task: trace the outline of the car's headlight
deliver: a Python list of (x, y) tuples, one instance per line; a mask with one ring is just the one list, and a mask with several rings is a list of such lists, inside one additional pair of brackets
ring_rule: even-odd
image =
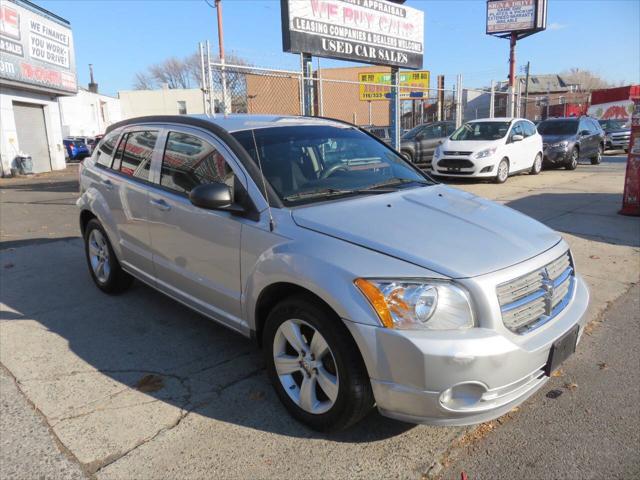
[(563, 149), (567, 148), (567, 147), (569, 143), (568, 141), (560, 141), (562, 142), (558, 142), (551, 144), (552, 149), (553, 148), (559, 148)]
[(488, 157), (492, 155), (496, 152), (497, 148), (498, 147), (491, 147), (493, 148), (488, 148), (477, 152), (472, 156), (477, 159)]
[(435, 159), (441, 158), (440, 157), (442, 153), (441, 147), (442, 146), (438, 145), (435, 150), (433, 156), (434, 160)]
[(354, 283), (371, 304), (383, 325), (388, 328), (399, 329), (413, 329), (454, 330), (474, 327), (474, 318), (470, 300), (468, 294), (460, 287), (450, 282), (439, 280), (404, 280), (382, 279), (366, 279), (358, 278)]

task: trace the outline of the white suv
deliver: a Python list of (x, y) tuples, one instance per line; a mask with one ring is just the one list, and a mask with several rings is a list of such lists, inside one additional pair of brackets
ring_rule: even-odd
[(435, 150), (432, 165), (433, 173), (438, 176), (492, 178), (498, 183), (504, 183), (510, 174), (527, 171), (534, 175), (539, 173), (542, 167), (543, 149), (542, 138), (538, 133), (534, 124), (528, 120), (519, 118), (491, 118), (471, 121), (463, 125), (458, 129)]

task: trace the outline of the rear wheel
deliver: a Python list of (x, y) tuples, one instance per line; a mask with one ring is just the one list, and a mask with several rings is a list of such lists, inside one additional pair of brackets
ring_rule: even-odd
[(594, 165), (600, 164), (603, 152), (603, 148), (600, 144), (596, 153), (591, 159), (591, 164)]
[(122, 269), (116, 257), (105, 231), (99, 221), (94, 218), (88, 222), (85, 231), (84, 240), (86, 257), (90, 272), (96, 286), (106, 293), (113, 294), (119, 293), (125, 290), (131, 285), (133, 278)]
[(579, 156), (579, 150), (575, 147), (574, 147), (571, 152), (569, 159), (565, 167), (568, 170), (574, 170), (577, 168)]
[(503, 158), (498, 165), (496, 176), (494, 181), (499, 184), (505, 183), (509, 175), (509, 163), (507, 159)]
[(369, 378), (357, 347), (339, 318), (325, 306), (304, 296), (296, 296), (281, 302), (272, 310), (266, 321), (263, 338), (268, 375), (280, 399), (293, 417), (312, 428), (321, 431), (334, 431), (344, 429), (356, 423), (370, 411), (374, 402)]
[(535, 175), (539, 174), (541, 172), (542, 168), (542, 156), (539, 152), (535, 158), (534, 162), (530, 171), (530, 174)]

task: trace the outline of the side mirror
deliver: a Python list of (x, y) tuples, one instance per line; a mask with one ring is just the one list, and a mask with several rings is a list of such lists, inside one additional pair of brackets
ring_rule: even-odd
[(585, 136), (590, 135), (590, 132), (587, 130), (584, 130), (580, 131), (579, 135), (581, 136)]
[(514, 142), (522, 141), (524, 139), (523, 135), (516, 134), (511, 137), (511, 141)]
[(219, 209), (223, 209), (232, 205), (233, 201), (230, 187), (224, 183), (214, 182), (216, 183), (203, 184), (196, 186), (190, 191), (189, 198), (192, 204), (198, 207), (212, 210)]
[(424, 135), (423, 134), (420, 134), (416, 135), (415, 139), (416, 141), (420, 141), (424, 139)]

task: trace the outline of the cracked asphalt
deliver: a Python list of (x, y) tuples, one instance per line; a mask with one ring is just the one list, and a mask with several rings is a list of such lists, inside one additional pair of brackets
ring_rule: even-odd
[[(537, 397), (525, 403), (504, 425), (457, 428), (413, 426), (386, 419), (374, 412), (357, 427), (337, 435), (319, 435), (294, 422), (280, 405), (265, 376), (261, 353), (250, 341), (207, 320), (140, 283), (118, 298), (104, 295), (91, 284), (83, 256), (74, 203), (77, 196), (76, 172), (72, 165), (66, 171), (24, 179), (0, 180), (0, 301), (0, 478), (231, 478), (296, 476), (306, 478), (417, 478), (457, 472), (455, 463), (487, 458), (465, 450), (471, 444), (495, 440), (496, 451), (509, 445), (502, 432), (518, 422), (523, 432), (535, 425), (534, 413), (542, 401)], [(637, 218), (619, 217), (625, 158), (611, 156), (600, 166), (580, 165), (576, 171), (550, 170), (537, 177), (525, 175), (513, 177), (504, 185), (458, 182), (455, 186), (501, 202), (535, 218), (560, 231), (571, 245), (580, 270), (592, 290), (591, 319), (600, 319), (607, 308), (640, 280), (640, 223)], [(595, 361), (591, 348), (567, 363), (567, 374)], [(578, 448), (597, 456), (595, 447), (568, 444), (565, 448)], [(617, 394), (637, 392), (637, 385), (621, 385)], [(563, 403), (557, 402), (552, 416), (564, 416)], [(637, 329), (629, 341), (638, 348)], [(577, 419), (576, 429), (590, 427)], [(620, 362), (619, 369), (639, 366)], [(612, 428), (611, 435), (622, 435), (623, 430)], [(634, 439), (616, 439), (625, 446)], [(599, 458), (604, 465), (615, 458)], [(580, 397), (583, 388), (571, 393)], [(556, 478), (550, 470), (546, 478)]]

